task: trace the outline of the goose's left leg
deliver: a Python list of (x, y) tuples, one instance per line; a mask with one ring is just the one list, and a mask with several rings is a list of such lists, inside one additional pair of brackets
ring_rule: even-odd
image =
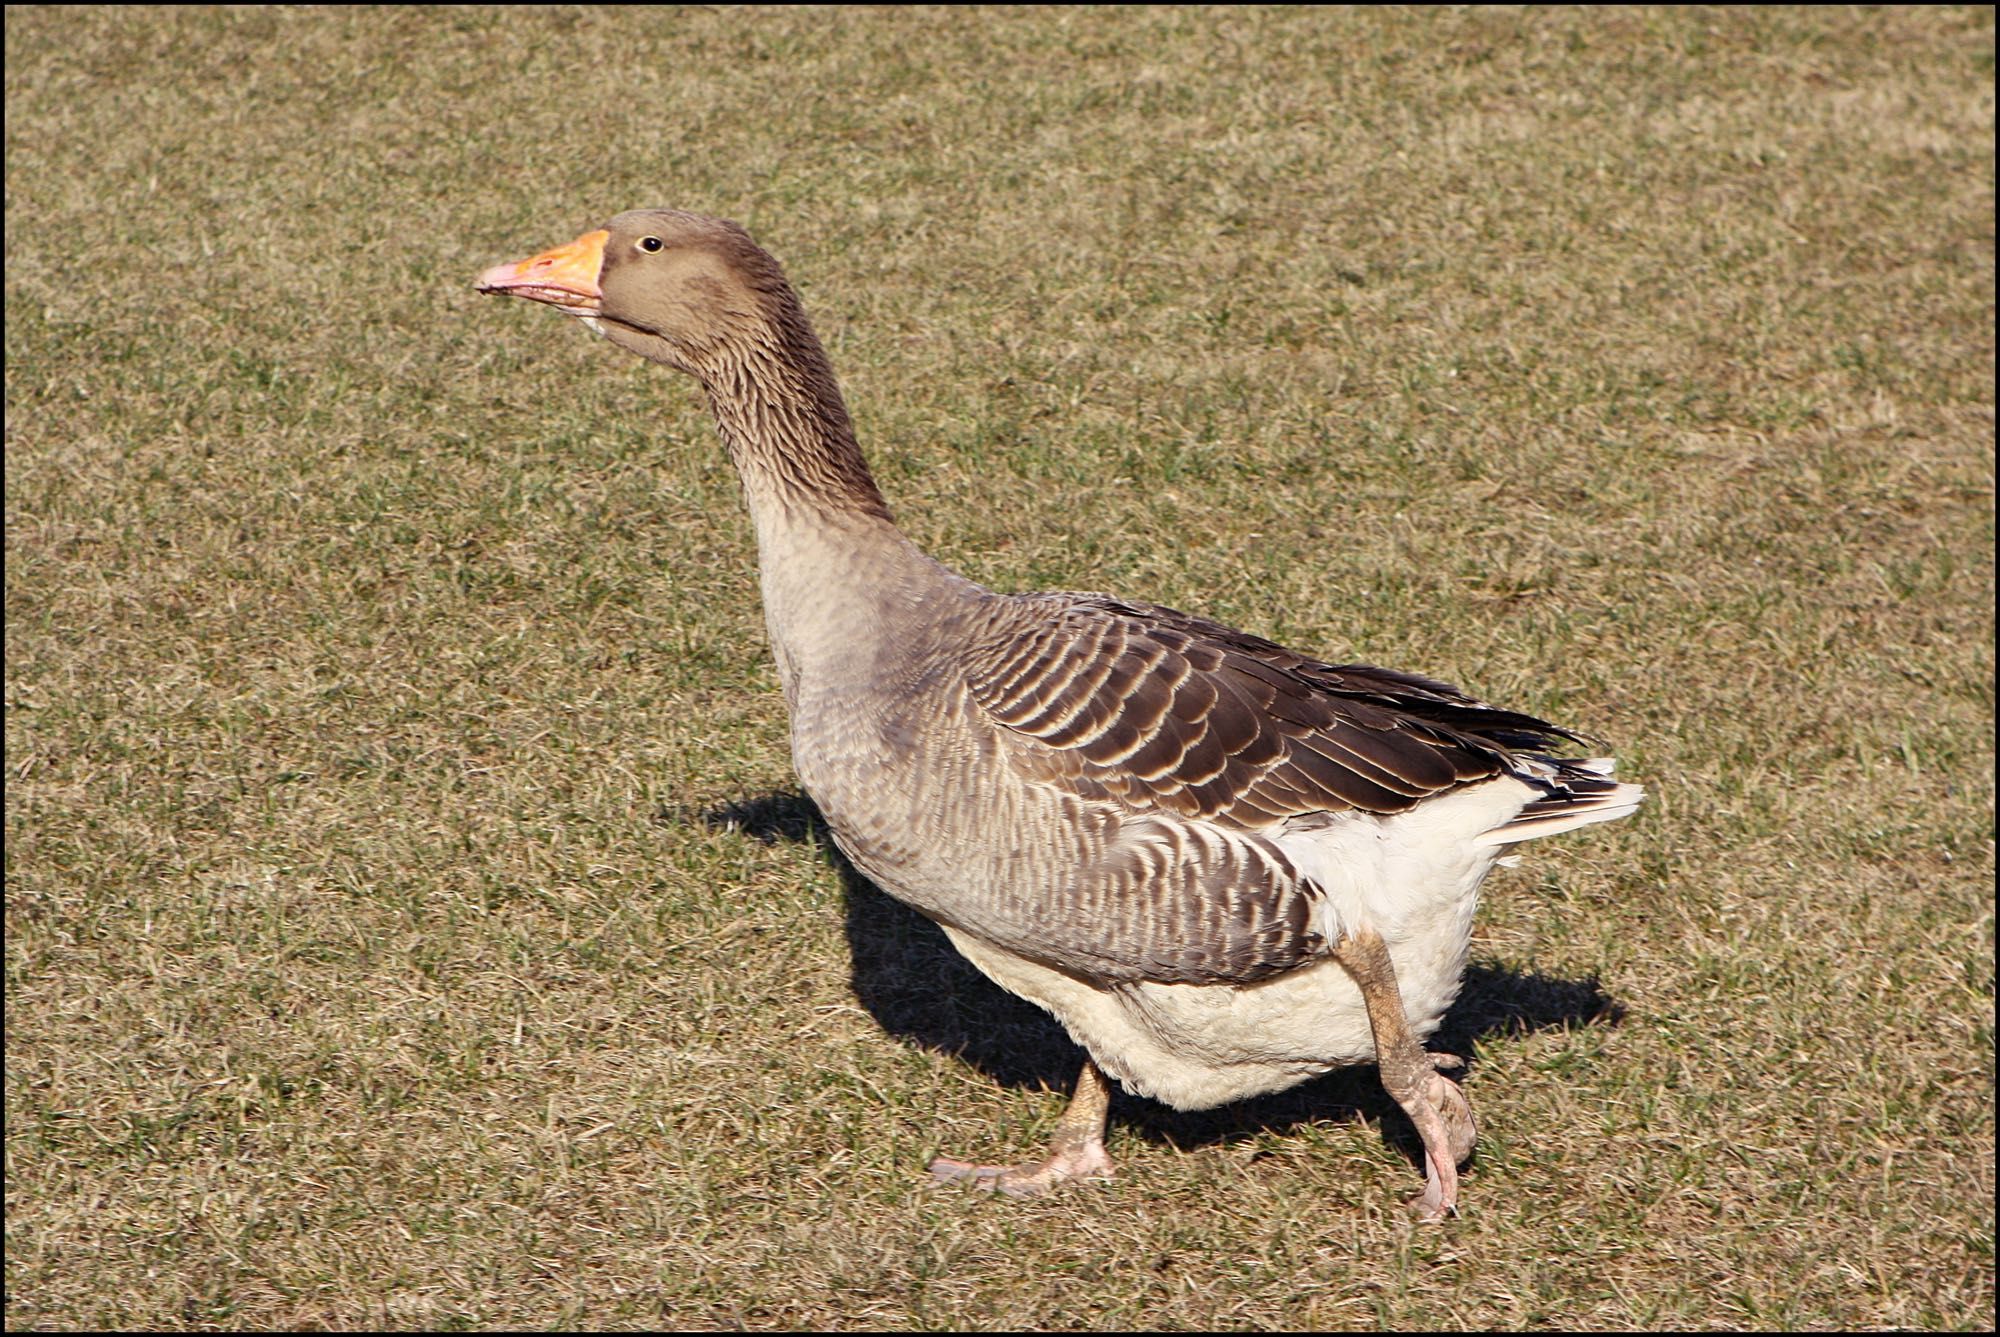
[(1021, 1166), (984, 1166), (942, 1157), (935, 1159), (928, 1168), (934, 1177), (948, 1181), (970, 1180), (982, 1190), (997, 1190), (1020, 1197), (1042, 1194), (1068, 1178), (1111, 1178), (1114, 1167), (1103, 1143), (1110, 1095), (1109, 1082), (1093, 1062), (1087, 1058), (1080, 1073), (1074, 1096), (1059, 1121), (1051, 1142), (1050, 1155), (1040, 1163)]
[(1439, 1066), (1457, 1066), (1458, 1060), (1425, 1052), (1410, 1030), (1387, 946), (1378, 934), (1365, 929), (1347, 935), (1334, 950), (1334, 956), (1360, 987), (1368, 1011), (1383, 1086), (1410, 1117), (1424, 1143), (1427, 1187), (1412, 1205), (1425, 1220), (1440, 1220), (1454, 1212), (1458, 1188), (1457, 1166), (1472, 1154), (1476, 1132), (1469, 1104), (1459, 1086), (1439, 1073)]

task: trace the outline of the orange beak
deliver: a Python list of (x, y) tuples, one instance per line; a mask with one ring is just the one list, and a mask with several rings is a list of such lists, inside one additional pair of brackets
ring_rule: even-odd
[(511, 294), (554, 305), (568, 314), (580, 316), (595, 315), (600, 308), (602, 295), (598, 281), (609, 231), (600, 229), (523, 261), (496, 265), (484, 271), (475, 282), (480, 292)]

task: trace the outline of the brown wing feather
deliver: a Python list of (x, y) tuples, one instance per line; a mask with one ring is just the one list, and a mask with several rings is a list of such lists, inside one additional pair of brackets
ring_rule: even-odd
[(1376, 813), (1397, 813), (1434, 794), (1509, 770), (1513, 749), (1539, 750), (1576, 737), (1537, 718), (1492, 707), (1443, 682), (1373, 666), (1326, 664), (1214, 622), (1162, 607), (1092, 595), (1054, 594), (1014, 598), (964, 659), (972, 697), (1000, 724), (1045, 746), (1035, 753), (1051, 779), (1067, 779), (1085, 793), (1116, 795), (1129, 803), (1255, 831), (1304, 813), (1356, 809)]

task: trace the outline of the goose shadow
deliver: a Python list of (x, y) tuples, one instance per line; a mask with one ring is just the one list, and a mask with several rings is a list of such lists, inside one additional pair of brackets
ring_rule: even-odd
[[(852, 986), (860, 1004), (887, 1032), (902, 1041), (958, 1058), (1001, 1086), (1069, 1093), (1086, 1055), (1048, 1013), (992, 983), (956, 951), (935, 923), (878, 889), (840, 854), (821, 815), (808, 796), (795, 791), (774, 793), (708, 809), (699, 819), (712, 829), (735, 830), (768, 845), (784, 842), (811, 844), (842, 876)], [(1185, 1112), (1114, 1089), (1112, 1116), (1147, 1139), (1184, 1149), (1213, 1146), (1311, 1123), (1367, 1120), (1420, 1167), (1422, 1142), (1381, 1086), (1372, 1064), (1334, 1071), (1288, 1090), (1199, 1112)], [(1461, 993), (1426, 1047), (1465, 1059), (1461, 1077), (1472, 1074), (1484, 1041), (1549, 1029), (1620, 1025), (1625, 1011), (1592, 976), (1574, 981), (1473, 962), (1466, 971)]]

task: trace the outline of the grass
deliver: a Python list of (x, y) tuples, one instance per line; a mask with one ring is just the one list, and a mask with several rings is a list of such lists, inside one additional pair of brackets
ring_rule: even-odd
[[(8, 1327), (1989, 1328), (1993, 1293), (1993, 28), (1989, 11), (543, 11), (11, 9), (6, 25), (6, 1310)], [(928, 1155), (1025, 1152), (1049, 1130), (1075, 1055), (1041, 1015), (981, 983), (927, 924), (842, 871), (794, 786), (736, 489), (693, 388), (527, 306), (476, 300), (473, 274), (655, 202), (739, 217), (785, 261), (825, 336), (885, 488), (922, 544), (996, 588), (1106, 588), (1205, 612), (1307, 648), (1424, 671), (1605, 736), (1654, 797), (1638, 819), (1552, 842), (1488, 885), (1466, 997), (1448, 1022), (1483, 1129), (1460, 1220), (1421, 1230), (1398, 1207), (1417, 1184), (1408, 1131), (1365, 1070), (1199, 1119), (1128, 1098), (1113, 1107), (1117, 1182), (1036, 1202), (991, 1201), (926, 1185)]]

